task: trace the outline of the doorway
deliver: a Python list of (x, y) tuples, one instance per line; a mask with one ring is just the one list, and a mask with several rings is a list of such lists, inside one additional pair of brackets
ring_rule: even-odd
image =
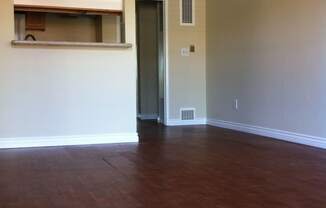
[(137, 103), (138, 119), (143, 120), (154, 120), (160, 123), (165, 123), (165, 59), (164, 36), (164, 20), (163, 1), (153, 0), (138, 0), (136, 3), (137, 25), (137, 40), (138, 78)]

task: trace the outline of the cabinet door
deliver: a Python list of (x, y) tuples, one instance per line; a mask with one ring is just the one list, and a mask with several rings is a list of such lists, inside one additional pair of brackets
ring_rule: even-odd
[(45, 31), (45, 13), (29, 12), (27, 12), (26, 15), (26, 30), (36, 30)]
[(26, 15), (26, 30), (37, 30), (44, 31), (45, 29), (45, 13), (35, 12), (27, 12)]

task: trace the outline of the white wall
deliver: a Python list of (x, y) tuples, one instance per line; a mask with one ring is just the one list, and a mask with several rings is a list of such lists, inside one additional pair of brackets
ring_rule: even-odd
[(14, 0), (14, 4), (19, 5), (28, 5), (45, 6), (64, 7), (83, 8), (100, 9), (104, 9), (121, 11), (123, 8), (123, 0)]
[[(208, 117), (212, 119), (216, 119), (238, 123), (275, 129), (326, 138), (326, 112), (324, 108), (326, 104), (325, 90), (326, 86), (326, 26), (326, 2), (314, 0), (207, 0), (207, 94)], [(239, 111), (235, 110), (233, 104), (235, 99), (239, 99)]]
[(3, 138), (38, 137), (99, 134), (126, 133), (136, 134), (136, 58), (135, 35), (135, 0), (125, 0), (126, 41), (134, 45), (131, 49), (66, 48), (36, 47), (12, 47), (10, 42), (14, 37), (14, 21), (13, 2), (9, 0), (2, 0), (0, 10), (0, 23), (1, 27), (0, 40), (0, 145)]

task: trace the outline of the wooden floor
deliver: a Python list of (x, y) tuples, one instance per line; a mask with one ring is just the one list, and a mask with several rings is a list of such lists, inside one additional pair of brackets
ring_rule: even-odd
[(144, 208), (280, 208), (326, 208), (326, 151), (318, 149), (282, 142), (257, 136), (204, 126), (192, 127), (171, 127), (167, 128), (150, 123), (140, 124), (141, 144), (107, 145), (7, 150), (0, 150), (0, 208)]

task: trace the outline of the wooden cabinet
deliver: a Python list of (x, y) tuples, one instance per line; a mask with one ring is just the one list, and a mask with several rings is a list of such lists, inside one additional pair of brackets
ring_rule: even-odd
[(27, 12), (26, 15), (26, 30), (34, 30), (45, 31), (46, 25), (46, 18), (45, 13), (33, 12)]

